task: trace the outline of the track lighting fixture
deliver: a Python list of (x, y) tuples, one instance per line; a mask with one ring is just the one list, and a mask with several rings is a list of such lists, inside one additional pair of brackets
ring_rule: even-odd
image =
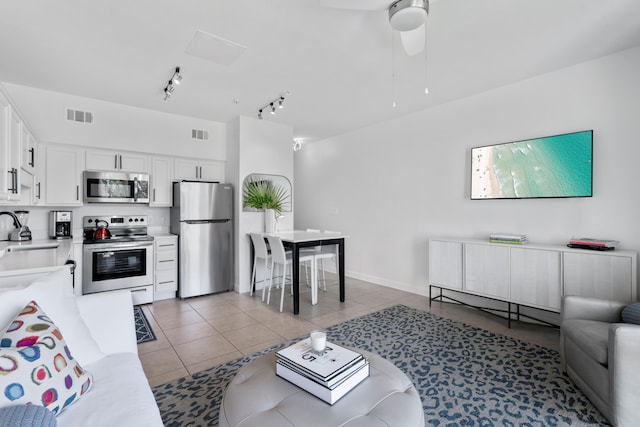
[(179, 85), (182, 81), (182, 77), (180, 73), (180, 67), (176, 66), (174, 73), (171, 78), (168, 82), (164, 89), (164, 101), (168, 101), (175, 89), (175, 85)]
[(285, 94), (272, 101), (271, 101), (264, 106), (258, 110), (258, 119), (263, 119), (263, 111), (268, 110), (272, 115), (276, 115), (276, 104), (278, 109), (284, 108), (285, 95), (286, 96), (290, 95), (290, 91), (286, 91)]

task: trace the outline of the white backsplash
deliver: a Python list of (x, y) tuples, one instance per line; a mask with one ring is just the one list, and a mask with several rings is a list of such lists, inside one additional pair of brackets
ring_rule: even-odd
[[(157, 233), (169, 231), (169, 224), (170, 208), (151, 208), (146, 205), (130, 204), (100, 204), (91, 204), (80, 207), (71, 208), (67, 207), (51, 207), (29, 206), (25, 207), (9, 205), (0, 205), (0, 211), (8, 211), (25, 210), (30, 211), (28, 225), (32, 233), (32, 238), (37, 240), (49, 238), (49, 212), (53, 210), (67, 210), (72, 212), (72, 236), (81, 238), (82, 232), (82, 220), (83, 216), (100, 215), (147, 215), (149, 219), (149, 231)], [(0, 215), (0, 240), (8, 240), (8, 233), (14, 229), (13, 222), (9, 215)]]

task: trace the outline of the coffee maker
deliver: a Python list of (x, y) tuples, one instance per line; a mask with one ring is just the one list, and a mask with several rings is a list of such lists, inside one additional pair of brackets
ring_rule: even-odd
[(72, 211), (50, 211), (49, 220), (49, 236), (53, 239), (67, 239), (72, 238), (71, 232), (72, 232)]

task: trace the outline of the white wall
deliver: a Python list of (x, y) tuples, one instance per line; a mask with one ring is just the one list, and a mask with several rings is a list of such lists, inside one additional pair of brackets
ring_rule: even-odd
[[(224, 123), (199, 119), (149, 110), (87, 98), (7, 83), (2, 83), (12, 102), (26, 122), (34, 136), (40, 142), (55, 142), (97, 148), (116, 149), (219, 160), (226, 160), (226, 127)], [(73, 122), (66, 120), (67, 108), (92, 112), (94, 121), (90, 124)], [(209, 141), (191, 139), (192, 129), (206, 130), (209, 134)], [(160, 98), (158, 102), (166, 102)]]
[[(346, 242), (346, 272), (349, 276), (424, 294), (428, 292), (428, 238), (436, 236), (486, 238), (492, 232), (526, 233), (533, 242), (564, 244), (572, 235), (620, 240), (622, 248), (640, 250), (638, 164), (640, 157), (640, 84), (640, 47), (545, 75), (316, 143), (307, 144), (295, 156), (295, 228), (310, 227), (344, 231), (351, 236)], [(594, 194), (593, 198), (470, 201), (470, 147), (577, 131), (594, 129)]]
[[(227, 172), (229, 181), (233, 183), (236, 189), (235, 211), (236, 215), (236, 276), (235, 290), (243, 293), (249, 291), (250, 277), (250, 240), (247, 233), (264, 231), (264, 212), (244, 212), (242, 206), (242, 183), (247, 176), (253, 173), (262, 174), (281, 175), (293, 182), (293, 153), (292, 149), (293, 129), (289, 126), (276, 123), (266, 120), (261, 120), (242, 116), (228, 123), (228, 147), (229, 159)], [(285, 230), (293, 228), (293, 212), (283, 212), (284, 217), (278, 221), (278, 229)]]

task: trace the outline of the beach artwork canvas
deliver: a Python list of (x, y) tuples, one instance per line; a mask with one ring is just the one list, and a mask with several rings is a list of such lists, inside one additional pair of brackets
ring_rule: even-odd
[(471, 199), (501, 199), (567, 197), (592, 197), (592, 176), (593, 130), (577, 132), (481, 147), (471, 148), (472, 162)]

